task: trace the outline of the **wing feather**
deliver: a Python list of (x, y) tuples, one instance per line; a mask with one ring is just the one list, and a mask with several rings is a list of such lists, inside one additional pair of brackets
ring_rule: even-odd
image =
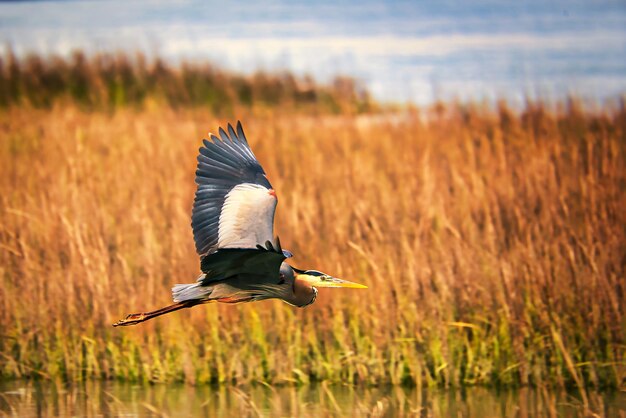
[(265, 175), (264, 171), (249, 146), (240, 122), (235, 127), (229, 124), (226, 129), (219, 128), (219, 136), (211, 134), (210, 140), (204, 139), (197, 158), (196, 182), (198, 186), (195, 197), (192, 213), (192, 226), (197, 253), (204, 257), (222, 248), (255, 248), (273, 240), (273, 222), (276, 204), (275, 194), (270, 193), (272, 187)]
[(287, 258), (284, 254), (276, 249), (272, 246), (267, 244), (267, 249), (261, 245), (253, 249), (243, 249), (239, 248), (225, 249), (220, 249), (213, 253), (203, 258), (201, 264), (201, 269), (205, 275), (199, 279), (203, 285), (220, 280), (225, 280), (238, 275), (252, 275), (265, 278), (278, 278), (278, 273), (281, 263)]

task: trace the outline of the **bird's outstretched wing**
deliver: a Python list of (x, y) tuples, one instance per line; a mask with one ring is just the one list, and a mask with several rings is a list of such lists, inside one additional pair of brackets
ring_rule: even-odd
[(273, 243), (273, 222), (277, 199), (263, 169), (252, 152), (248, 144), (240, 122), (235, 129), (229, 124), (226, 130), (219, 128), (219, 137), (210, 134), (211, 141), (204, 139), (204, 146), (199, 149), (196, 177), (197, 188), (192, 213), (192, 225), (197, 253), (204, 258), (220, 249), (231, 248), (243, 248), (256, 249), (258, 244), (263, 246), (267, 242)]

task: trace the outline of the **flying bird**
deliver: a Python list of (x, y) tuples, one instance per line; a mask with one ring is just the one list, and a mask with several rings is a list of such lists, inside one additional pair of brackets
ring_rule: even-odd
[(368, 288), (363, 285), (334, 277), (316, 270), (302, 270), (291, 266), (284, 261), (292, 256), (290, 252), (282, 249), (279, 239), (273, 235), (273, 227), (277, 196), (261, 166), (250, 148), (240, 122), (235, 129), (229, 124), (226, 130), (219, 128), (219, 137), (211, 134), (209, 140), (205, 139), (197, 157), (196, 181), (197, 187), (192, 212), (192, 226), (196, 250), (200, 258), (201, 273), (194, 284), (177, 284), (172, 288), (173, 304), (154, 311), (130, 314), (112, 326), (134, 325), (171, 312), (211, 302), (234, 303), (249, 302), (275, 298), (297, 307), (306, 307), (315, 301), (319, 287), (340, 288)]

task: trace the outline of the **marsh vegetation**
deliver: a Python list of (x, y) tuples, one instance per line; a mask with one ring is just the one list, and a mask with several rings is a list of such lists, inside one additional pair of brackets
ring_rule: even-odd
[[(326, 107), (313, 101), (299, 107), (289, 98), (270, 105), (233, 98), (229, 110), (220, 109), (219, 100), (207, 106), (189, 100), (174, 104), (156, 92), (131, 105), (110, 97), (133, 97), (124, 82), (93, 104), (76, 99), (67, 85), (54, 97), (35, 98), (40, 79), (32, 75), (37, 61), (9, 64), (6, 56), (2, 68), (5, 85), (24, 85), (1, 104), (0, 131), (0, 376), (4, 378), (40, 378), (73, 381), (111, 379), (129, 382), (252, 383), (297, 385), (318, 382), (370, 385), (409, 385), (417, 388), (479, 385), (577, 388), (582, 403), (589, 403), (585, 388), (624, 388), (626, 377), (625, 259), (626, 110), (623, 103), (591, 109), (573, 99), (559, 106), (529, 101), (524, 109), (513, 111), (505, 105), (440, 103), (429, 108), (367, 111), (356, 93), (337, 94), (337, 106)], [(297, 266), (315, 268), (369, 285), (369, 291), (321, 291), (316, 304), (302, 311), (273, 300), (254, 304), (201, 306), (128, 329), (114, 329), (109, 324), (133, 310), (168, 305), (173, 283), (194, 281), (199, 269), (189, 224), (193, 194), (196, 151), (207, 132), (236, 119), (241, 119), (253, 149), (265, 168), (279, 198), (275, 229)], [(101, 65), (86, 59), (66, 63), (61, 75), (71, 81), (80, 79), (80, 71)], [(85, 74), (86, 95), (112, 89)], [(125, 68), (112, 70), (114, 81), (126, 74)], [(129, 65), (135, 75), (145, 67)], [(185, 72), (171, 71), (172, 81)], [(140, 74), (132, 85), (150, 77)], [(252, 91), (259, 87), (249, 76)]]

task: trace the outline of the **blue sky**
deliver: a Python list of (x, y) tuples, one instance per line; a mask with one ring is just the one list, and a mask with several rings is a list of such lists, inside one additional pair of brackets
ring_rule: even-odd
[(520, 103), (526, 95), (554, 100), (573, 93), (594, 100), (614, 98), (626, 92), (626, 1), (459, 1), (387, 2), (374, 1), (260, 2), (249, 1), (233, 3), (187, 0), (169, 2), (112, 0), (108, 1), (84, 1), (0, 2), (0, 41), (19, 54), (31, 52), (66, 54), (77, 48), (90, 52), (118, 50), (141, 51), (177, 62), (182, 59), (198, 61), (210, 60), (225, 68), (247, 73), (257, 70), (286, 69), (325, 81), (337, 74), (356, 76), (381, 100), (426, 104), (438, 99), (482, 100), (502, 97)]

